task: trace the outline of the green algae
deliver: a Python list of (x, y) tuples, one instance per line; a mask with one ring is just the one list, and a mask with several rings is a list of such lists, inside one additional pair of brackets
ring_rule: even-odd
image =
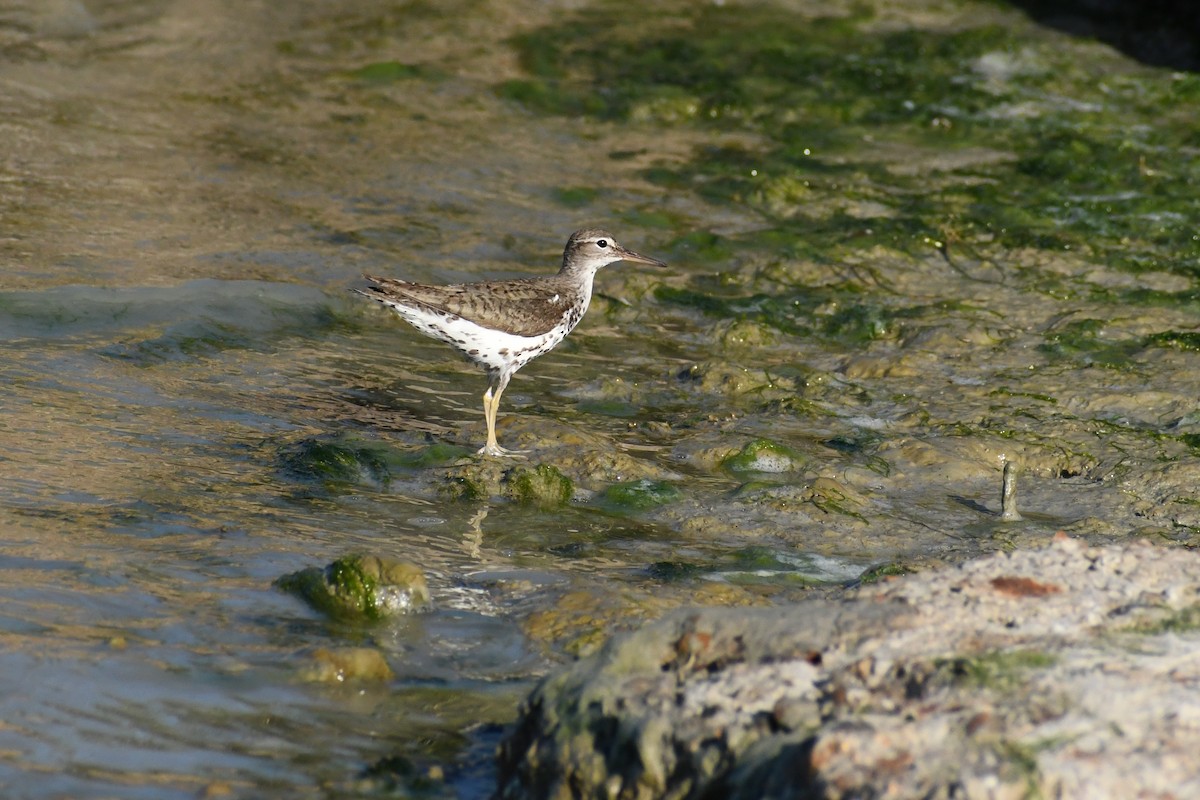
[(453, 475), (447, 477), (438, 487), (438, 496), (445, 500), (467, 502), (482, 500), (490, 497), (486, 482), (474, 476), (462, 475)]
[(863, 499), (841, 484), (831, 479), (825, 478), (818, 478), (811, 486), (808, 500), (813, 506), (826, 513), (832, 513), (850, 517), (866, 524), (867, 518), (855, 508), (863, 506)]
[(735, 249), (728, 238), (712, 232), (692, 229), (687, 231), (674, 239), (670, 246), (670, 250), (675, 258), (680, 258), (689, 263), (725, 263), (735, 254)]
[(543, 464), (531, 469), (522, 467), (513, 470), (508, 476), (504, 486), (505, 495), (519, 503), (545, 509), (557, 508), (569, 504), (574, 494), (574, 488), (570, 479), (554, 466)]
[(640, 511), (645, 510), (674, 502), (680, 498), (681, 492), (673, 483), (643, 479), (637, 481), (613, 484), (605, 488), (600, 494), (599, 499), (601, 504), (608, 509), (618, 511)]
[[(818, 108), (820, 122), (881, 122), (914, 117), (913, 105), (930, 106), (960, 88), (958, 62), (1011, 42), (1011, 34), (995, 25), (932, 37), (908, 30), (863, 37), (859, 24), (870, 18), (865, 9), (850, 17), (801, 18), (783, 9), (762, 6), (736, 9), (712, 6), (646, 9), (635, 29), (619, 24), (617, 6), (602, 6), (581, 12), (575, 20), (524, 34), (514, 40), (525, 69), (535, 78), (515, 83), (538, 85), (539, 110), (561, 113), (590, 113), (607, 119), (652, 119), (662, 122), (696, 122), (726, 127), (748, 120), (786, 121), (793, 117), (780, 109)], [(986, 107), (989, 96), (975, 89), (976, 98), (963, 98), (969, 109)], [(499, 87), (504, 95), (514, 97), (511, 81)], [(608, 87), (604, 93), (586, 92), (594, 84)]]
[(1147, 346), (1168, 347), (1195, 352), (1200, 352), (1200, 333), (1192, 331), (1165, 331), (1149, 335), (1142, 342)]
[(662, 303), (690, 308), (724, 319), (752, 319), (787, 334), (802, 337), (812, 335), (817, 328), (812, 314), (822, 301), (817, 293), (802, 292), (790, 295), (770, 295), (763, 293), (740, 297), (723, 296), (703, 290), (660, 286), (655, 289), (655, 298)]
[(1034, 650), (1006, 650), (989, 652), (974, 656), (966, 656), (937, 661), (936, 666), (946, 671), (954, 683), (975, 688), (988, 688), (1000, 691), (1010, 691), (1027, 682), (1029, 673), (1053, 666), (1058, 662), (1055, 654)]
[(417, 450), (400, 454), (395, 460), (401, 466), (412, 469), (422, 469), (450, 464), (472, 455), (476, 452), (469, 448), (442, 442), (437, 442)]
[[(645, 176), (669, 189), (689, 188), (708, 200), (746, 206), (762, 213), (770, 229), (726, 241), (736, 251), (767, 235), (790, 234), (825, 252), (845, 244), (859, 250), (880, 243), (908, 253), (926, 253), (933, 244), (960, 250), (1029, 247), (1076, 252), (1126, 270), (1164, 269), (1193, 277), (1200, 275), (1194, 220), (1200, 213), (1200, 159), (1179, 156), (1200, 146), (1185, 107), (1200, 91), (1200, 77), (1128, 66), (1113, 55), (1092, 52), (1085, 62), (1054, 33), (981, 13), (979, 24), (955, 30), (917, 30), (878, 25), (867, 4), (848, 15), (808, 18), (775, 7), (667, 6), (644, 11), (637, 26), (628, 26), (623, 8), (606, 3), (512, 39), (529, 77), (500, 84), (496, 91), (536, 112), (755, 135), (766, 145), (715, 144), (698, 151), (691, 163), (653, 167)], [(879, 158), (862, 147), (863, 140), (879, 143)], [(909, 168), (906, 162), (929, 163), (926, 169)]]
[(301, 679), (309, 682), (320, 683), (340, 684), (348, 682), (384, 682), (392, 680), (395, 676), (381, 651), (371, 647), (319, 647), (306, 654), (306, 662), (299, 671)]
[(893, 562), (869, 568), (860, 575), (858, 582), (863, 585), (869, 585), (893, 578), (916, 573), (919, 570), (899, 562)]
[(887, 337), (895, 332), (897, 312), (876, 303), (854, 303), (838, 309), (822, 320), (821, 327), (823, 334), (846, 341), (859, 343)]
[(1002, 766), (1002, 772), (1014, 772), (1024, 785), (1023, 800), (1045, 800), (1046, 795), (1041, 789), (1043, 782), (1038, 759), (1039, 752), (1061, 746), (1062, 740), (1044, 739), (1033, 743), (1029, 743), (1009, 738), (1003, 738), (994, 744), (993, 748)]
[(376, 622), (391, 616), (410, 612), (428, 605), (430, 597), (423, 572), (413, 564), (368, 555), (354, 554), (336, 560), (323, 568), (312, 567), (282, 576), (273, 583), (276, 587), (303, 600), (314, 609), (334, 618), (355, 621)]
[(1148, 635), (1157, 635), (1167, 633), (1187, 633), (1200, 629), (1200, 606), (1194, 605), (1172, 610), (1167, 610), (1159, 619), (1151, 620), (1135, 624), (1128, 629), (1132, 632)]
[(647, 576), (651, 579), (665, 583), (673, 583), (689, 581), (703, 576), (711, 572), (711, 567), (686, 561), (675, 560), (673, 561), (658, 561), (648, 564), (645, 569)]
[(1118, 292), (1096, 288), (1093, 292), (1093, 299), (1103, 302), (1165, 308), (1176, 308), (1192, 313), (1200, 313), (1200, 289), (1189, 289), (1177, 291), (1166, 291), (1140, 287)]
[(1089, 318), (1074, 321), (1046, 334), (1044, 342), (1037, 349), (1053, 361), (1070, 361), (1076, 364), (1116, 369), (1128, 368), (1137, 352), (1144, 348), (1145, 342), (1140, 338), (1118, 339), (1105, 339), (1103, 335), (1108, 323), (1104, 320)]
[(229, 350), (251, 349), (256, 341), (245, 331), (234, 325), (209, 321), (202, 321), (172, 327), (161, 335), (137, 341), (107, 346), (103, 351), (105, 355), (134, 363), (140, 366), (151, 366), (170, 361), (210, 358)]
[(803, 466), (805, 459), (789, 447), (769, 440), (760, 438), (747, 443), (739, 452), (726, 458), (720, 466), (734, 473), (753, 472), (778, 473), (795, 471)]
[[(791, 336), (823, 340), (845, 345), (860, 345), (877, 340), (898, 338), (905, 324), (925, 318), (936, 318), (953, 309), (949, 303), (898, 305), (892, 299), (866, 297), (860, 287), (850, 283), (820, 287), (793, 287), (788, 290), (739, 294), (732, 280), (721, 284), (721, 275), (716, 280), (700, 278), (693, 280), (688, 288), (661, 285), (655, 288), (654, 296), (660, 303), (692, 309), (713, 317), (760, 325)], [(739, 343), (722, 340), (726, 345)]]
[(368, 64), (348, 72), (347, 77), (366, 84), (375, 85), (384, 85), (403, 80), (424, 77), (428, 71), (418, 65), (408, 64), (396, 61), (382, 61)]
[(287, 446), (280, 455), (281, 466), (285, 473), (296, 479), (322, 482), (327, 488), (336, 488), (341, 485), (369, 485), (386, 488), (392, 480), (392, 468), (397, 460), (395, 454), (382, 445), (351, 438), (334, 438), (308, 438)]
[(723, 553), (709, 561), (686, 560), (666, 560), (654, 562), (646, 567), (647, 576), (662, 583), (688, 583), (702, 578), (728, 586), (762, 586), (768, 584), (793, 588), (845, 583), (857, 570), (844, 562), (826, 559), (792, 551), (782, 551), (761, 545), (751, 545)]
[(597, 188), (589, 186), (573, 186), (571, 187), (559, 187), (553, 191), (553, 199), (560, 205), (567, 208), (584, 208), (599, 199), (600, 193)]
[(799, 553), (784, 554), (772, 548), (763, 546), (747, 546), (732, 552), (716, 571), (732, 584), (759, 585), (770, 583), (795, 587), (810, 586), (842, 582), (842, 576), (832, 574), (809, 554)]

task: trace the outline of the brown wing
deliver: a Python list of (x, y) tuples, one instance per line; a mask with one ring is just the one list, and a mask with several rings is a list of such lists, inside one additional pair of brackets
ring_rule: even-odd
[(577, 301), (571, 285), (561, 283), (553, 277), (546, 278), (445, 285), (430, 285), (411, 283), (396, 279), (363, 276), (378, 285), (364, 292), (378, 300), (396, 300), (460, 316), (486, 328), (522, 336), (539, 336), (560, 324), (566, 311)]

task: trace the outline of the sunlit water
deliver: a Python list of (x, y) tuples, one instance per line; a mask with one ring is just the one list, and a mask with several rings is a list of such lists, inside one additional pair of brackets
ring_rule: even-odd
[[(759, 335), (686, 304), (654, 301), (653, 286), (721, 285), (720, 271), (688, 262), (690, 231), (753, 232), (764, 223), (742, 204), (705, 198), (705, 185), (666, 191), (643, 170), (692, 158), (694, 147), (745, 145), (694, 130), (536, 116), (500, 99), (495, 86), (526, 75), (506, 39), (534, 25), (558, 21), (567, 11), (541, 3), (392, 5), (128, 0), (0, 3), (0, 796), (22, 798), (354, 797), (408, 791), (481, 798), (499, 726), (537, 678), (568, 653), (578, 628), (605, 632), (696, 598), (723, 603), (781, 600), (896, 557), (950, 559), (1043, 539), (1057, 528), (1120, 507), (1122, 493), (1105, 481), (1129, 466), (1175, 457), (1175, 429), (1187, 434), (1187, 351), (1158, 351), (1161, 364), (1118, 374), (1063, 367), (1050, 386), (1021, 394), (1027, 356), (1041, 341), (1039, 328), (1074, 309), (1044, 295), (1011, 291), (982, 264), (962, 294), (978, 304), (932, 321), (929, 345), (905, 352), (924, 371), (857, 378), (847, 360), (869, 348)], [(624, 245), (677, 263), (650, 276), (628, 264), (600, 273), (592, 311), (558, 350), (524, 369), (501, 405), (501, 440), (534, 430), (594, 437), (680, 490), (680, 502), (631, 514), (584, 488), (568, 507), (545, 511), (499, 500), (449, 500), (439, 492), (435, 469), (328, 486), (288, 470), (286, 457), (301, 442), (352, 437), (416, 452), (430, 443), (481, 444), (483, 375), (348, 292), (363, 271), (438, 282), (529, 275), (553, 270), (568, 232), (585, 224), (614, 228)], [(1146, 388), (1143, 418), (1123, 407), (1115, 436), (1128, 436), (1094, 459), (1043, 457), (1042, 484), (1026, 484), (1026, 525), (1004, 529), (995, 519), (999, 458), (1008, 454), (1008, 429), (984, 442), (947, 428), (962, 403), (1000, 404), (1057, 393), (1080, 415), (1100, 385), (1103, 403)], [(365, 551), (416, 563), (427, 573), (433, 608), (373, 629), (329, 621), (271, 586), (286, 573)], [(310, 683), (302, 679), (316, 647), (370, 646), (381, 650), (396, 677), (388, 682)], [(793, 474), (735, 475), (708, 454), (733, 452), (759, 437), (790, 444), (807, 468)], [(946, 277), (937, 258), (886, 277), (926, 307)], [(1127, 322), (1142, 336), (1180, 319)], [(1156, 276), (1161, 291), (1179, 291), (1181, 278)], [(1136, 426), (1163, 426), (1148, 447)], [(924, 414), (944, 427), (924, 438)]]
[[(3, 515), (0, 719), (1, 779), (10, 796), (187, 797), (200, 790), (280, 790), (293, 797), (354, 790), (369, 764), (400, 754), (410, 757), (418, 770), (438, 763), (461, 794), (480, 794), (493, 735), (481, 730), (476, 741), (458, 739), (471, 722), (503, 721), (546, 662), (485, 587), (494, 580), (568, 585), (572, 573), (635, 579), (638, 563), (707, 555), (659, 533), (584, 509), (554, 516), (499, 504), (479, 523), (479, 507), (407, 496), (403, 482), (335, 496), (287, 478), (278, 462), (281, 446), (308, 433), (340, 427), (334, 414), (354, 411), (360, 378), (375, 369), (336, 321), (352, 301), (309, 288), (263, 282), (198, 280), (166, 288), (57, 287), (4, 294), (5, 374)], [(434, 610), (372, 632), (325, 622), (270, 586), (275, 577), (360, 549), (411, 560), (425, 568), (434, 594)], [(450, 431), (477, 412), (473, 372), (433, 367), (429, 378), (410, 355), (395, 365), (408, 394), (389, 423), (419, 436), (423, 430)], [(391, 685), (328, 686), (300, 682), (305, 648), (369, 642), (382, 646), (397, 677)], [(436, 350), (409, 340), (436, 364)]]

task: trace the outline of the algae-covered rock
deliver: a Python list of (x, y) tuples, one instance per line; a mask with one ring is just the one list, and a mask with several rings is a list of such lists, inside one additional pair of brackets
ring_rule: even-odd
[(545, 508), (554, 508), (568, 504), (574, 493), (572, 481), (554, 466), (543, 464), (534, 469), (518, 468), (509, 474), (505, 487), (505, 494), (520, 503)]
[(889, 562), (871, 567), (863, 572), (857, 582), (862, 585), (867, 585), (889, 580), (918, 572), (917, 568), (903, 562)]
[(446, 475), (444, 480), (438, 487), (438, 494), (443, 500), (460, 501), (472, 501), (486, 499), (489, 495), (488, 485), (474, 476), (460, 474)]
[(320, 647), (308, 654), (308, 662), (301, 670), (301, 678), (311, 682), (340, 683), (350, 681), (388, 681), (395, 677), (383, 654), (379, 650), (368, 647), (352, 647), (330, 648)]
[(457, 461), (441, 469), (441, 478), (437, 485), (437, 493), (443, 501), (474, 501), (487, 499), (501, 494), (507, 470), (511, 468), (511, 462), (493, 458), (466, 458)]
[(281, 453), (280, 458), (284, 471), (294, 477), (303, 480), (314, 480), (329, 484), (368, 484), (385, 488), (391, 481), (391, 463), (395, 457), (382, 444), (367, 442), (351, 438), (310, 438), (291, 444)]
[(424, 575), (420, 568), (410, 563), (366, 555), (351, 555), (336, 560), (324, 568), (313, 567), (283, 576), (275, 581), (275, 586), (302, 599), (315, 609), (334, 617), (353, 620), (374, 621), (418, 610), (429, 604), (430, 596)]
[(866, 498), (842, 482), (826, 477), (821, 477), (814, 480), (809, 488), (810, 500), (815, 506), (825, 512), (842, 514), (854, 517), (865, 522), (864, 518), (859, 510), (866, 506)]
[(438, 442), (409, 453), (399, 456), (398, 463), (402, 466), (409, 468), (418, 469), (439, 466), (455, 462), (473, 455), (475, 451), (469, 448), (451, 444)]
[(804, 462), (802, 456), (785, 446), (769, 440), (760, 438), (752, 441), (743, 447), (741, 451), (725, 459), (722, 463), (723, 468), (736, 472), (755, 472), (778, 473), (790, 472), (800, 469)]
[(757, 320), (743, 318), (730, 321), (724, 321), (716, 326), (714, 334), (724, 347), (732, 349), (746, 349), (769, 346), (775, 344), (779, 338), (777, 331)]
[(678, 480), (678, 475), (651, 460), (634, 457), (613, 447), (611, 439), (594, 432), (549, 420), (530, 421), (515, 417), (505, 425), (505, 441), (518, 441), (530, 447), (528, 461), (479, 457), (459, 458), (440, 467), (431, 465), (424, 475), (442, 501), (465, 502), (502, 498), (546, 509), (562, 507), (578, 494), (598, 492), (611, 483), (647, 479), (655, 481)]
[(680, 497), (680, 490), (672, 483), (647, 479), (613, 484), (604, 489), (600, 496), (601, 501), (605, 506), (615, 510), (630, 511), (644, 510), (673, 502)]

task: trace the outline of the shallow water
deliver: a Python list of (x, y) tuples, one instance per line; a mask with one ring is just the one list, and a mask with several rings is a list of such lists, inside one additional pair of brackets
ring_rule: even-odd
[[(534, 678), (613, 632), (685, 603), (759, 604), (837, 588), (871, 567), (900, 571), (1040, 542), (1060, 529), (1099, 540), (1133, 534), (1190, 545), (1200, 524), (1195, 497), (1200, 427), (1195, 248), (1185, 188), (1195, 147), (1172, 103), (1196, 94), (1194, 77), (1146, 69), (1100, 47), (1043, 31), (995, 4), (890, 4), (872, 17), (861, 4), (796, 3), (731, 19), (689, 6), (623, 29), (619, 7), (461, 2), (444, 5), (187, 3), (60, 0), (0, 5), (0, 234), (3, 397), (0, 401), (0, 789), (5, 797), (486, 796), (492, 745)], [(549, 272), (569, 231), (586, 224), (610, 227), (627, 246), (672, 263), (662, 272), (617, 265), (600, 274), (593, 308), (575, 335), (515, 378), (502, 404), (500, 438), (569, 483), (570, 502), (549, 507), (511, 493), (521, 467), (454, 458), (481, 444), (483, 375), (346, 291), (362, 271), (444, 282)], [(378, 627), (326, 620), (271, 586), (278, 576), (366, 551), (416, 562), (431, 582), (433, 610)], [(336, 684), (303, 681), (315, 648), (365, 645), (384, 654), (394, 679)], [(787, 90), (737, 48), (756, 40), (817, 69), (825, 84), (789, 72)], [(1003, 461), (1020, 462), (1022, 524), (996, 519)], [(1019, 121), (1035, 117), (1057, 133), (1035, 154)], [(315, 444), (349, 453), (350, 471), (329, 477)], [(1085, 142), (1062, 134), (1086, 116)]]

